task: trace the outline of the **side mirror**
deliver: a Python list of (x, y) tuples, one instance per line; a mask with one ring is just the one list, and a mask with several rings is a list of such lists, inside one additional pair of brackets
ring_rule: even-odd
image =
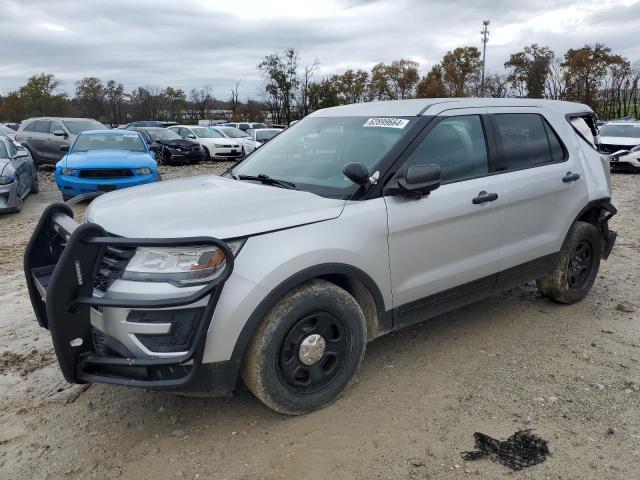
[(432, 191), (438, 188), (441, 184), (442, 179), (441, 166), (434, 164), (427, 164), (425, 165), (419, 165), (409, 166), (392, 181), (390, 186), (386, 188), (385, 193), (393, 195), (409, 195), (418, 198), (428, 195)]
[(15, 152), (14, 158), (25, 158), (30, 156), (29, 151), (24, 148), (20, 148), (22, 149), (17, 149), (16, 154)]
[(60, 148), (60, 152), (69, 152), (69, 145), (61, 145)]
[(369, 182), (370, 175), (368, 170), (363, 164), (352, 162), (345, 165), (343, 169), (343, 174), (350, 180), (354, 183), (358, 185), (364, 185)]
[(67, 137), (68, 135), (65, 131), (61, 130), (55, 130), (53, 133), (53, 135), (63, 137)]

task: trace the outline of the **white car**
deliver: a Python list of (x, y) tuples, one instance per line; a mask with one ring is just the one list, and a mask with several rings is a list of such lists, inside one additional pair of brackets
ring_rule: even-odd
[(193, 125), (177, 125), (168, 128), (177, 133), (183, 138), (192, 140), (200, 144), (205, 152), (207, 157), (211, 159), (220, 158), (226, 158), (237, 159), (243, 156), (241, 143), (236, 139), (230, 139), (226, 137), (221, 133), (212, 128)]
[(16, 138), (16, 134), (17, 132), (11, 128), (2, 124), (0, 124), (0, 132), (4, 133), (5, 135), (15, 142)]
[(256, 149), (262, 145), (270, 140), (283, 131), (283, 129), (275, 128), (263, 128), (250, 130), (248, 132), (256, 144)]
[(229, 126), (223, 125), (225, 126), (211, 127), (211, 128), (219, 132), (227, 138), (235, 140), (240, 142), (243, 156), (247, 155), (252, 152), (257, 148), (257, 144), (250, 134), (237, 128)]
[(237, 128), (243, 131), (246, 131), (252, 129), (267, 128), (267, 125), (263, 123), (249, 122), (231, 122), (223, 124), (226, 126)]
[(640, 171), (640, 121), (613, 121), (607, 123), (600, 128), (597, 140), (600, 151), (611, 155), (610, 162), (612, 170), (629, 170)]

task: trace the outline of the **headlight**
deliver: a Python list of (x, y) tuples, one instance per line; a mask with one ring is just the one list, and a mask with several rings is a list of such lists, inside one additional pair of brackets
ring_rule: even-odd
[(10, 184), (15, 181), (14, 180), (14, 179), (10, 177), (6, 176), (0, 176), (0, 186), (2, 186)]
[[(208, 283), (219, 277), (225, 270), (226, 261), (223, 251), (213, 245), (203, 247), (172, 247), (168, 248), (154, 247), (139, 247), (127, 266), (122, 276), (123, 280), (164, 282), (172, 283), (177, 286), (190, 286)], [(235, 257), (245, 240), (237, 240), (226, 243)]]
[(61, 172), (62, 175), (65, 176), (74, 176), (78, 173), (77, 169), (75, 169), (63, 168)]
[(136, 174), (141, 175), (147, 175), (151, 173), (151, 171), (150, 169), (145, 167), (146, 168), (138, 168), (135, 170)]

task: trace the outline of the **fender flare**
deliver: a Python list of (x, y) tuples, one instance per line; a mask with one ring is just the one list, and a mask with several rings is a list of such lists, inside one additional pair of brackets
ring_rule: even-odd
[(565, 238), (572, 226), (583, 217), (586, 213), (595, 208), (600, 211), (597, 218), (592, 218), (601, 234), (603, 241), (603, 247), (602, 258), (606, 260), (613, 248), (617, 236), (617, 232), (609, 230), (608, 221), (617, 213), (617, 209), (614, 207), (609, 198), (603, 198), (591, 201), (579, 212), (571, 223), (565, 235)]
[(263, 299), (248, 318), (237, 339), (230, 359), (236, 369), (235, 376), (237, 381), (244, 356), (253, 335), (269, 310), (287, 293), (296, 287), (309, 280), (328, 275), (342, 275), (353, 278), (361, 282), (369, 291), (373, 297), (378, 311), (378, 316), (381, 320), (385, 312), (384, 302), (381, 290), (373, 279), (364, 271), (351, 265), (338, 263), (327, 263), (306, 268), (298, 272), (282, 282)]

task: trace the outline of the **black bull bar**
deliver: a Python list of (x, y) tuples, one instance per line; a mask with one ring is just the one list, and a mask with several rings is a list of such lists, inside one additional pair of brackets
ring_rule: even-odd
[[(101, 382), (153, 388), (181, 387), (189, 383), (201, 362), (207, 334), (215, 306), (223, 286), (233, 270), (233, 254), (225, 242), (212, 237), (195, 237), (171, 239), (129, 238), (110, 236), (101, 226), (91, 223), (78, 224), (73, 219), (73, 212), (67, 204), (57, 203), (51, 205), (44, 211), (26, 248), (24, 259), (24, 268), (29, 295), (38, 323), (50, 331), (59, 365), (66, 380), (72, 383)], [(173, 298), (126, 300), (94, 296), (94, 283), (106, 247), (142, 247), (216, 246), (225, 254), (225, 265), (222, 274), (191, 295)], [(209, 300), (198, 322), (196, 332), (188, 352), (178, 357), (158, 358), (138, 358), (98, 354), (93, 343), (90, 308), (114, 307), (137, 309), (159, 309), (189, 305), (208, 295)]]

